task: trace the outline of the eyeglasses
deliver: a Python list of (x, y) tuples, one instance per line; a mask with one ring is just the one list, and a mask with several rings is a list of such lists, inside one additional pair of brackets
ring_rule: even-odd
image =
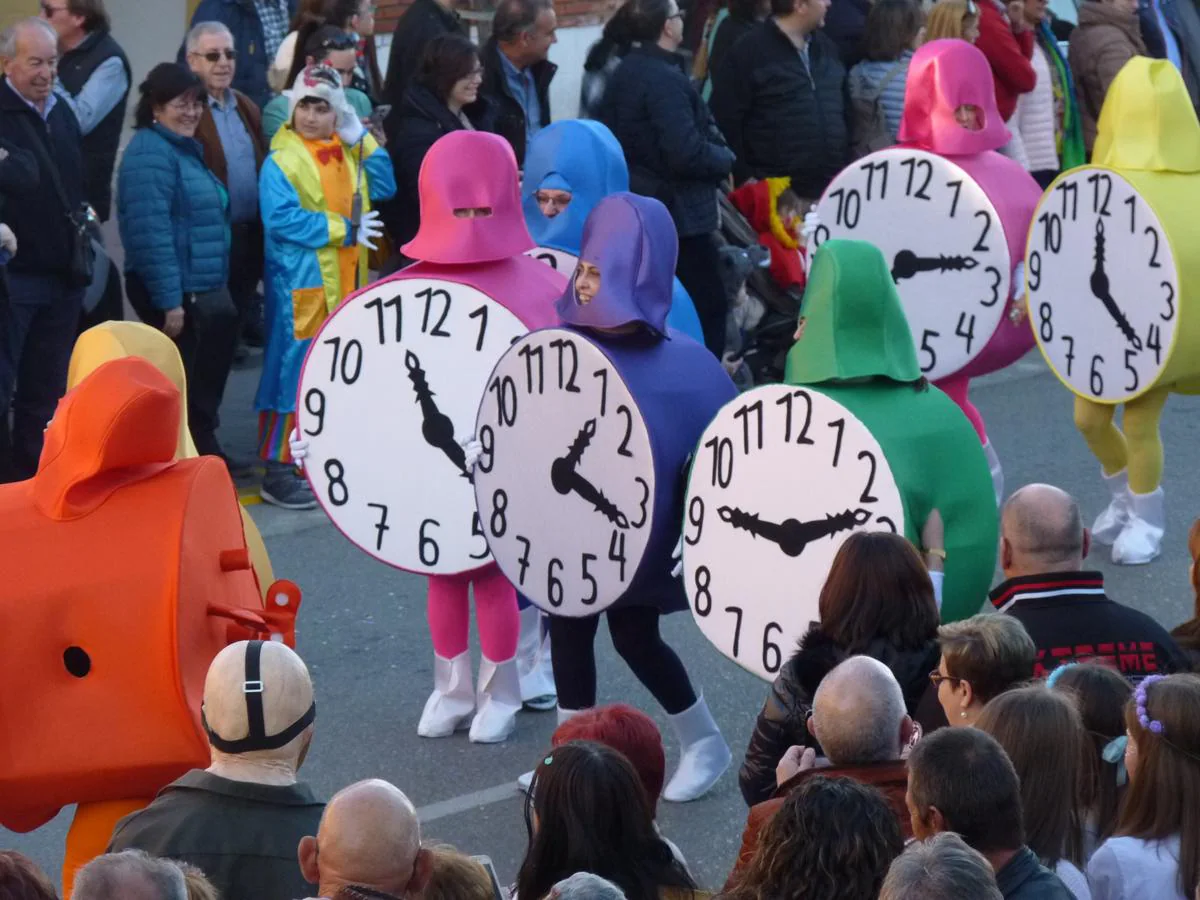
[(68, 7), (64, 6), (55, 7), (45, 3), (41, 3), (40, 6), (42, 12), (48, 19), (53, 17), (56, 13), (67, 11)]
[(208, 62), (214, 64), (219, 62), (223, 56), (225, 60), (234, 61), (237, 57), (237, 51), (234, 49), (225, 49), (201, 53), (195, 53), (193, 54), (201, 57)]
[(176, 112), (189, 112), (203, 108), (203, 102), (198, 98), (176, 98), (165, 105)]
[(934, 669), (929, 674), (929, 678), (935, 689), (940, 688), (940, 685), (944, 680), (955, 684), (963, 682), (965, 679), (949, 675), (942, 674), (938, 669)]

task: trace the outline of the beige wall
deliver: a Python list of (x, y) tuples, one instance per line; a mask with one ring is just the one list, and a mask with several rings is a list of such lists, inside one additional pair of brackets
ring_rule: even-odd
[[(105, 0), (112, 22), (112, 33), (129, 58), (133, 72), (133, 92), (151, 68), (161, 62), (174, 60), (186, 30), (189, 12), (187, 0)], [(0, 0), (1, 5), (12, 0)]]

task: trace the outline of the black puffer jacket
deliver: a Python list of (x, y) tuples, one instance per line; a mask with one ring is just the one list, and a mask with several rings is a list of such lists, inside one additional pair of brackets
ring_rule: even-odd
[(739, 184), (749, 178), (791, 176), (793, 189), (804, 198), (816, 198), (849, 160), (848, 99), (845, 70), (833, 41), (818, 30), (808, 43), (808, 65), (789, 37), (783, 33), (771, 18), (746, 33), (725, 55), (713, 76), (713, 90), (709, 102), (717, 123), (738, 159), (733, 172)]
[[(815, 747), (820, 753), (820, 746), (807, 729), (807, 720), (817, 687), (828, 672), (850, 655), (814, 625), (799, 642), (797, 651), (783, 666), (759, 715), (738, 776), (745, 803), (751, 806), (769, 799), (776, 789), (775, 769), (789, 747), (795, 745)], [(874, 641), (862, 652), (889, 666), (901, 686), (908, 712), (922, 727), (925, 733), (947, 724), (927, 674), (938, 665), (940, 650), (932, 637), (923, 648), (901, 652), (881, 639)]]
[[(493, 131), (506, 139), (513, 148), (519, 167), (523, 167), (526, 150), (526, 118), (523, 105), (511, 94), (506, 73), (501, 57), (501, 50), (493, 37), (482, 49), (481, 58), (484, 70), (479, 96), (487, 99), (493, 107), (495, 120)], [(551, 123), (550, 86), (558, 67), (545, 59), (532, 65), (529, 70), (532, 77), (538, 101), (540, 120), (537, 124), (537, 131)]]
[(684, 70), (684, 58), (655, 46), (642, 44), (632, 47), (610, 78), (596, 117), (611, 129), (621, 145), (630, 171), (631, 188), (634, 192), (656, 197), (668, 206), (681, 237), (699, 236), (716, 230), (719, 223), (717, 185), (729, 175), (734, 161), (732, 152), (716, 128), (711, 115)]

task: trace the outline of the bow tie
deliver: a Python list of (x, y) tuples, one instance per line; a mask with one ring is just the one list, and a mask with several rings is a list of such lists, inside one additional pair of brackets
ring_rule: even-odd
[(344, 155), (341, 145), (331, 147), (325, 148), (321, 148), (317, 150), (317, 159), (321, 165), (328, 165), (332, 159), (339, 162), (344, 162)]

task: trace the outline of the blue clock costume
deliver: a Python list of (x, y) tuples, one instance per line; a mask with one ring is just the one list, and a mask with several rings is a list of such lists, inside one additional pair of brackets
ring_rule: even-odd
[[(549, 248), (578, 256), (583, 239), (585, 222), (596, 205), (607, 195), (629, 190), (629, 173), (622, 149), (612, 132), (600, 122), (589, 120), (567, 120), (554, 123), (539, 132), (529, 146), (525, 162), (522, 196), (524, 215), (531, 235), (539, 247)], [(678, 278), (673, 278), (671, 302), (666, 324), (703, 344), (701, 324), (692, 300)], [(535, 198), (539, 189), (571, 192), (572, 199), (561, 212), (551, 217), (544, 215)]]
[[(562, 322), (587, 337), (604, 351), (631, 391), (649, 433), (655, 468), (655, 511), (650, 539), (641, 564), (626, 593), (606, 610), (614, 647), (668, 713), (683, 750), (679, 767), (662, 794), (666, 800), (687, 801), (704, 794), (728, 767), (731, 755), (702, 697), (697, 696), (682, 662), (659, 634), (659, 616), (688, 608), (683, 586), (672, 574), (672, 551), (679, 538), (683, 512), (683, 479), (687, 460), (711, 418), (737, 391), (717, 359), (700, 343), (669, 327), (668, 318), (677, 249), (676, 231), (667, 209), (658, 201), (624, 192), (610, 195), (596, 204), (584, 227), (579, 262), (599, 270), (599, 286), (590, 300), (580, 300), (574, 278), (556, 306)], [(592, 706), (596, 697), (596, 674), (593, 644), (599, 617), (570, 618), (550, 616), (550, 632), (561, 716)]]

